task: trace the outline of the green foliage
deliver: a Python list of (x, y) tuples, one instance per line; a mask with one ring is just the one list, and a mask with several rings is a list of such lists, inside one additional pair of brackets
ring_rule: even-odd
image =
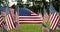
[(2, 32), (2, 30), (0, 30), (0, 32)]
[(3, 4), (4, 3), (3, 0), (0, 0), (0, 4)]
[(20, 30), (10, 30), (7, 32), (42, 32), (42, 25), (40, 24), (20, 24), (21, 26), (20, 25)]
[[(48, 32), (45, 30), (42, 31), (42, 25), (40, 24), (20, 24), (20, 30), (10, 30), (7, 32)], [(50, 24), (48, 21), (46, 24), (47, 27), (51, 27), (49, 26)], [(60, 30), (56, 30), (53, 32), (60, 32)], [(0, 30), (0, 32), (2, 32), (2, 30)]]
[[(26, 4), (25, 2), (25, 4), (21, 3), (24, 7), (28, 8), (32, 11), (38, 14), (38, 11), (41, 12), (42, 16), (44, 13), (44, 9), (43, 11), (44, 7), (44, 5), (47, 10), (48, 15), (49, 13), (49, 3), (44, 0), (40, 1), (30, 0), (29, 1), (33, 2), (33, 6), (29, 7), (30, 4)], [(43, 2), (43, 6), (42, 4)], [(19, 1), (19, 3), (20, 3), (20, 2)], [(27, 1), (27, 3), (28, 3), (28, 2)], [(41, 8), (41, 6), (42, 6), (42, 7)]]
[(28, 8), (30, 9), (30, 10), (36, 13), (38, 12), (39, 8), (39, 6), (32, 6)]
[(20, 32), (42, 32), (42, 25), (40, 24), (21, 24)]
[(44, 25), (48, 26), (46, 27), (50, 29), (50, 21), (49, 21)]
[(53, 3), (53, 5), (57, 12), (59, 12), (59, 10), (60, 2), (56, 0), (51, 2)]
[(6, 17), (4, 15), (3, 19), (5, 23), (6, 21)]

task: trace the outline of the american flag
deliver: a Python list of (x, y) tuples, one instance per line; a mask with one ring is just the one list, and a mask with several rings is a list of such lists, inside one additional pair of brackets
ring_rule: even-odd
[(46, 11), (47, 11), (44, 7), (44, 19), (43, 20), (45, 23), (49, 20), (49, 16)]
[[(16, 19), (18, 21), (18, 23), (23, 24), (25, 23), (25, 24), (39, 24), (43, 22), (43, 19), (42, 16), (40, 16), (32, 11), (30, 11), (31, 12), (31, 16), (20, 16), (18, 15), (19, 13), (18, 12), (16, 13)], [(18, 15), (18, 16), (17, 15)]]
[(28, 24), (39, 24), (43, 22), (43, 20), (42, 16), (38, 15), (35, 13), (31, 11), (31, 16), (19, 16), (19, 23), (21, 24), (25, 24), (23, 23)]
[(6, 12), (6, 20), (7, 30), (15, 29), (15, 27), (14, 20), (10, 11), (10, 8), (8, 7), (7, 6), (5, 10)]
[(44, 26), (42, 26), (42, 30), (50, 31), (49, 30), (48, 28), (45, 24), (48, 22), (49, 16), (46, 11), (47, 11), (44, 6), (44, 14), (43, 21), (44, 21), (42, 25)]
[(3, 22), (3, 18), (1, 14), (0, 16), (0, 26), (1, 26)]
[(50, 29), (55, 30), (59, 21), (59, 15), (54, 8), (51, 2), (50, 4)]
[(59, 16), (56, 12), (55, 14), (50, 14), (50, 22), (51, 20), (50, 25), (51, 28), (49, 28), (55, 30), (59, 21)]

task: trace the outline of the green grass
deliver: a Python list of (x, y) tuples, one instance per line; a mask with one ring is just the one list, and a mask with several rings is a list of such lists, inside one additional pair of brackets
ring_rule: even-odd
[(49, 29), (50, 27), (50, 21), (49, 21), (45, 24)]
[(42, 25), (40, 24), (21, 24), (21, 26), (20, 30), (21, 28), (20, 32), (42, 32)]
[[(40, 24), (20, 24), (20, 30), (11, 30), (7, 32), (42, 32), (42, 25)], [(60, 30), (56, 30), (53, 32), (60, 32)], [(44, 30), (43, 30), (43, 32), (48, 32)], [(2, 30), (0, 30), (0, 32), (2, 32)], [(48, 27), (48, 22), (47, 25)]]
[(10, 30), (7, 32), (20, 32), (20, 30)]
[(2, 32), (2, 30), (0, 30), (0, 32)]
[(44, 30), (41, 32), (49, 32), (45, 30)]
[(42, 32), (42, 25), (40, 24), (20, 24), (21, 26), (20, 25), (20, 30), (19, 31), (17, 30), (11, 30), (8, 32)]

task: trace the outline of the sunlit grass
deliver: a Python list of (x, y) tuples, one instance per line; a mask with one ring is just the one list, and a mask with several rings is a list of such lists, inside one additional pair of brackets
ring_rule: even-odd
[(20, 30), (22, 30), (19, 32), (42, 32), (42, 25), (40, 24), (21, 24), (21, 26)]
[[(42, 25), (40, 24), (20, 24), (20, 30), (10, 30), (7, 32), (48, 32), (45, 30), (42, 31)], [(50, 26), (49, 21), (46, 25), (49, 29)], [(60, 30), (56, 30), (53, 32), (60, 32)], [(0, 30), (0, 32), (2, 32), (2, 30)]]
[(42, 25), (40, 24), (20, 24), (21, 26), (20, 25), (20, 30), (11, 30), (8, 32), (42, 32)]
[(2, 32), (2, 30), (0, 30), (0, 32)]

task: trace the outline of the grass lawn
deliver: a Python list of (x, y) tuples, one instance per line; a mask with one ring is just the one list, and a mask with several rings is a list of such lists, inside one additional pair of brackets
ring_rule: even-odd
[(60, 32), (60, 30), (56, 30), (53, 32)]
[[(8, 32), (42, 32), (42, 25), (40, 24), (20, 24), (21, 26), (20, 25), (20, 30), (11, 30)], [(60, 30), (56, 30), (53, 32), (60, 32)], [(1, 29), (0, 32), (2, 32)], [(45, 30), (44, 32), (46, 32)]]
[(41, 28), (42, 30), (42, 25), (40, 24), (21, 24), (20, 32), (42, 32), (42, 31)]
[(11, 30), (8, 32), (42, 32), (41, 28), (42, 30), (42, 25), (40, 24), (20, 24), (21, 26), (20, 25), (20, 30), (19, 31), (17, 30)]
[(2, 30), (0, 30), (0, 32), (2, 32)]

